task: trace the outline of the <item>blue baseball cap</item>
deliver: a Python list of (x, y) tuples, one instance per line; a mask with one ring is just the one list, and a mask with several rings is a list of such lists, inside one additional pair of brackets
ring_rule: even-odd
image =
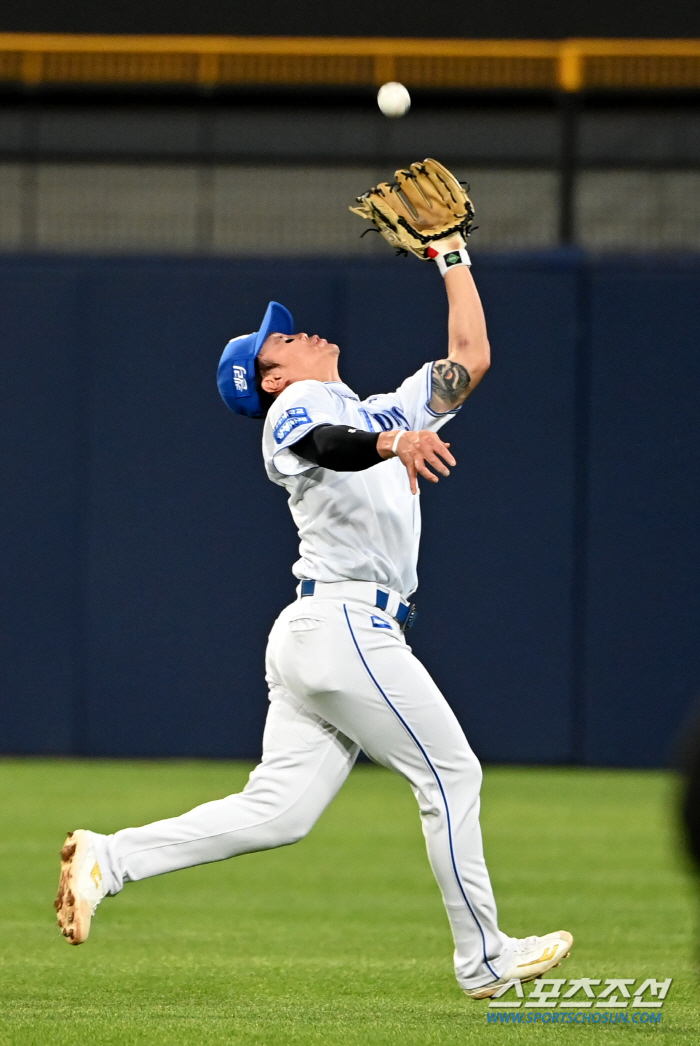
[(271, 333), (279, 333), (290, 335), (294, 333), (294, 323), (291, 313), (281, 304), (271, 301), (268, 306), (259, 331), (235, 338), (226, 345), (218, 365), (217, 382), (219, 391), (226, 405), (235, 413), (255, 418), (262, 417), (263, 411), (255, 381), (255, 361), (264, 342)]

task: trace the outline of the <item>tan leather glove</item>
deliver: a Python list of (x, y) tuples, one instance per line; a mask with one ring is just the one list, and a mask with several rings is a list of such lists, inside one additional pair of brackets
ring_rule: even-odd
[[(428, 248), (437, 241), (450, 237), (455, 246), (465, 246), (475, 215), (472, 203), (463, 186), (443, 165), (431, 158), (421, 162), (413, 163), (408, 170), (396, 170), (394, 183), (383, 182), (357, 198), (357, 205), (349, 208), (353, 213), (371, 221), (386, 240), (398, 250), (412, 253), (424, 260), (429, 260)], [(454, 237), (461, 237), (461, 242)]]

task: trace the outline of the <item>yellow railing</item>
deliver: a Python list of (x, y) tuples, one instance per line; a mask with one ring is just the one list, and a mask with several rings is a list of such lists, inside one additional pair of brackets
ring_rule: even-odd
[(412, 88), (459, 89), (563, 90), (571, 92), (587, 89), (636, 90), (700, 89), (700, 40), (573, 39), (558, 41), (524, 40), (461, 40), (354, 38), (48, 35), (36, 34), (0, 34), (0, 82), (37, 86), (83, 85), (88, 86), (160, 85), (214, 87), (269, 85), (278, 86), (363, 87), (397, 79)]

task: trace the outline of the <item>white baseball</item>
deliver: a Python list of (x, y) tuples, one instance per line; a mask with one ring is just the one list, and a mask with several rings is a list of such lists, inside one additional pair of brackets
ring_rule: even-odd
[(378, 105), (381, 111), (386, 117), (393, 118), (404, 116), (411, 104), (410, 94), (404, 85), (398, 82), (387, 82), (378, 91), (377, 99)]

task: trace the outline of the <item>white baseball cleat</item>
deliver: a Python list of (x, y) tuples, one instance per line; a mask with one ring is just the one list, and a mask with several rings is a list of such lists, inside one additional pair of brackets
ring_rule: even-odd
[(530, 981), (542, 975), (552, 968), (559, 966), (561, 961), (568, 957), (573, 943), (573, 937), (568, 931), (556, 931), (540, 937), (536, 936), (516, 940), (514, 964), (504, 976), (481, 987), (473, 989), (463, 989), (470, 998), (481, 999), (493, 996), (498, 989), (513, 980)]
[(92, 833), (86, 830), (77, 830), (69, 834), (61, 851), (61, 870), (58, 893), (54, 906), (57, 911), (57, 920), (62, 934), (74, 945), (82, 943), (88, 938), (91, 920), (97, 906), (106, 894), (102, 873), (97, 859)]

